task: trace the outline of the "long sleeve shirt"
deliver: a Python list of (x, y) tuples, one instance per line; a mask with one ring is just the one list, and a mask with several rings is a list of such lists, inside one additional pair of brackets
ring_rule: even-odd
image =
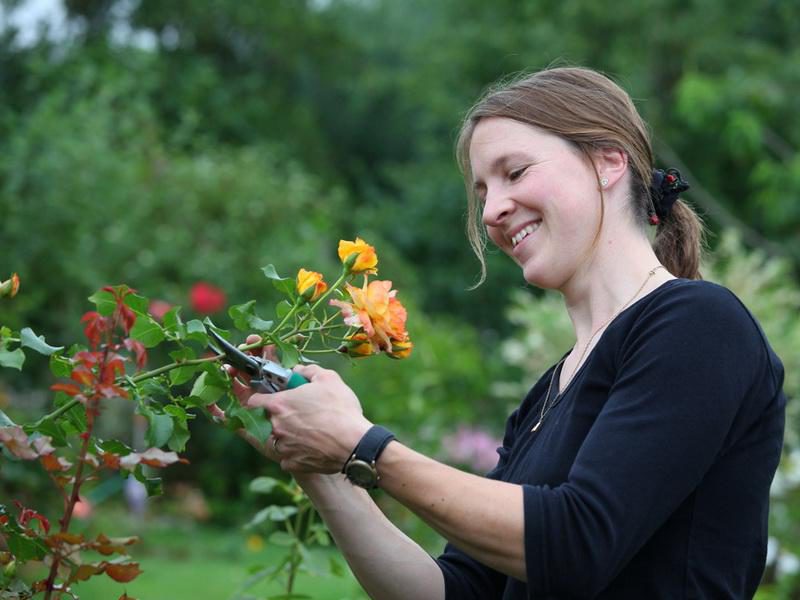
[[(556, 366), (547, 371), (508, 420), (498, 465), (486, 476), (523, 486), (526, 583), (485, 567), (451, 544), (437, 560), (444, 574), (447, 600), (491, 600), (576, 598), (627, 599), (752, 598), (765, 567), (769, 488), (780, 458), (784, 427), (783, 368), (753, 316), (729, 290), (706, 281), (670, 280), (623, 311), (613, 320), (565, 389), (556, 396), (559, 377)], [(551, 377), (553, 381), (549, 409), (540, 427), (534, 432)]]

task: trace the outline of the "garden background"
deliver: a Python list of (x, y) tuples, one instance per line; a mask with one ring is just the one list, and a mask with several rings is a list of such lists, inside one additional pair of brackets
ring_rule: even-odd
[[(18, 17), (38, 2), (0, 1), (0, 279), (18, 271), (23, 286), (13, 302), (0, 304), (0, 323), (17, 330), (28, 326), (58, 345), (79, 341), (88, 296), (104, 285), (126, 283), (150, 298), (226, 322), (225, 306), (253, 299), (268, 305), (278, 299), (259, 269), (272, 262), (291, 275), (300, 267), (336, 268), (336, 241), (362, 236), (378, 249), (382, 274), (392, 279), (409, 311), (409, 329), (416, 346), (409, 360), (334, 363), (358, 392), (370, 419), (388, 425), (416, 449), (480, 472), (508, 413), (542, 370), (573, 343), (558, 298), (526, 287), (512, 263), (493, 252), (486, 284), (471, 292), (479, 267), (464, 237), (465, 193), (453, 156), (453, 141), (463, 114), (486, 86), (500, 77), (553, 64), (580, 64), (606, 71), (630, 91), (653, 131), (659, 166), (677, 166), (693, 186), (686, 197), (701, 211), (713, 232), (705, 275), (732, 288), (756, 314), (785, 364), (789, 407), (785, 456), (773, 489), (769, 562), (760, 598), (800, 598), (800, 414), (800, 201), (800, 3), (642, 0), (613, 5), (583, 0), (246, 0), (56, 0), (48, 5), (51, 26), (21, 27)], [(192, 463), (164, 470), (166, 496), (149, 502), (146, 516), (130, 515), (118, 480), (98, 485), (88, 497), (85, 527), (136, 529), (145, 533), (140, 555), (145, 572), (128, 590), (137, 598), (232, 598), (252, 568), (270, 562), (266, 525), (242, 528), (263, 505), (282, 500), (253, 493), (248, 485), (257, 475), (281, 475), (239, 439), (196, 418), (186, 455)], [(23, 420), (48, 410), (52, 379), (45, 359), (30, 358), (23, 371), (0, 370), (0, 409)], [(0, 502), (20, 497), (47, 504), (48, 482), (22, 464), (0, 458)], [(136, 445), (137, 428), (131, 407), (120, 401), (107, 409), (107, 433)], [(311, 572), (303, 583), (314, 598), (361, 598), (351, 578), (320, 582)], [(379, 501), (410, 534), (435, 553), (442, 541), (380, 494)], [(81, 598), (109, 598), (113, 592), (90, 582)]]

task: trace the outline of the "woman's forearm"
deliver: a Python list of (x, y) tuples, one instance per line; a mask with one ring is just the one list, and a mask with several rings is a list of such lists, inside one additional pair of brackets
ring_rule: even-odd
[(352, 485), (341, 475), (320, 475), (298, 474), (296, 478), (314, 504), (361, 585), (373, 600), (405, 600), (409, 598), (423, 598), (427, 600), (444, 600), (444, 582), (441, 570), (430, 555), (389, 521), (365, 491)]
[(525, 565), (523, 491), (521, 486), (489, 479), (466, 473), (430, 459), (397, 442), (391, 442), (378, 461), (378, 470), (381, 475), (381, 487), (425, 521), (456, 546), (476, 560), (498, 571), (522, 581), (527, 581)]

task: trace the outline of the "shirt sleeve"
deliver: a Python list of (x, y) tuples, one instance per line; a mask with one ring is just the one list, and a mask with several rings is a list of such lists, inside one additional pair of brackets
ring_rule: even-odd
[(743, 413), (758, 414), (759, 407), (741, 408), (746, 397), (763, 398), (770, 390), (753, 396), (752, 386), (775, 386), (761, 331), (738, 300), (723, 287), (707, 285), (671, 295), (642, 312), (625, 336), (612, 360), (617, 373), (607, 399), (580, 448), (566, 482), (556, 487), (524, 485), (526, 568), (530, 597), (592, 597), (602, 591), (677, 507), (692, 493), (717, 457), (733, 440), (733, 421), (748, 418)]

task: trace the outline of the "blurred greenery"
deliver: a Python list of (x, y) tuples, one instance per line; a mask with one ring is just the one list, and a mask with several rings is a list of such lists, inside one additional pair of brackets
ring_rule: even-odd
[[(501, 76), (554, 64), (584, 64), (611, 74), (631, 93), (652, 129), (660, 165), (677, 166), (694, 186), (688, 195), (713, 229), (710, 275), (736, 290), (759, 318), (787, 367), (787, 393), (800, 394), (797, 283), (800, 263), (800, 122), (795, 117), (800, 87), (800, 3), (639, 0), (609, 7), (589, 0), (438, 0), (201, 0), (64, 0), (69, 25), (61, 30), (42, 28), (35, 43), (25, 44), (9, 18), (26, 0), (0, 0), (0, 275), (19, 272), (23, 288), (13, 303), (0, 304), (0, 322), (16, 329), (27, 326), (63, 345), (81, 338), (80, 316), (90, 308), (86, 298), (102, 285), (125, 282), (149, 297), (184, 306), (184, 317), (192, 314), (187, 295), (192, 284), (203, 280), (222, 288), (232, 304), (255, 298), (265, 314), (277, 299), (259, 268), (273, 262), (285, 276), (302, 267), (334, 273), (336, 240), (362, 236), (379, 249), (381, 275), (392, 279), (410, 313), (409, 328), (417, 349), (407, 362), (376, 359), (342, 368), (374, 420), (389, 423), (414, 446), (438, 454), (442, 436), (469, 422), (496, 434), (521, 393), (569, 343), (569, 324), (558, 300), (527, 289), (513, 263), (491, 253), (487, 284), (468, 293), (479, 269), (462, 234), (466, 201), (451, 148), (462, 116), (483, 89)], [(166, 474), (167, 479), (193, 481), (207, 493), (215, 520), (229, 524), (244, 521), (255, 507), (243, 490), (263, 463), (246, 445), (195, 418), (189, 464)], [(785, 554), (799, 554), (800, 499), (788, 456), (800, 446), (797, 408), (790, 402), (783, 485), (776, 493), (772, 530)], [(19, 412), (40, 410), (50, 377), (43, 362), (32, 361), (21, 374), (0, 371), (0, 406)], [(773, 561), (767, 575), (769, 598), (792, 598), (800, 584)], [(3, 490), (37, 490), (33, 476), (4, 467)], [(112, 407), (118, 435), (132, 437), (126, 407)]]

